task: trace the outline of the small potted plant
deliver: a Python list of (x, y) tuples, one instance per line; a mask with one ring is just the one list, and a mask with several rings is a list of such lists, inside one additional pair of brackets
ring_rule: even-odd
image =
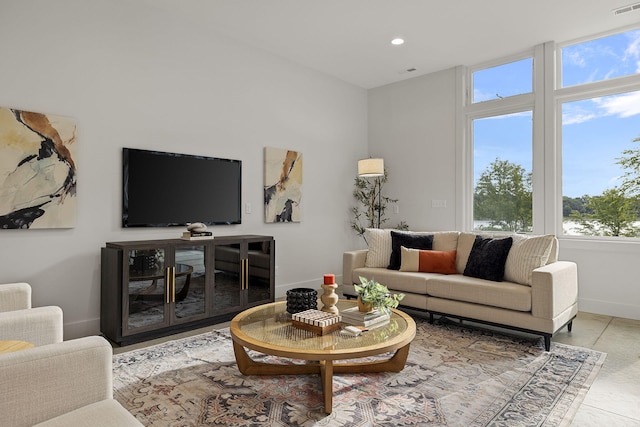
[(364, 277), (359, 277), (361, 285), (354, 284), (354, 288), (358, 298), (358, 306), (360, 311), (367, 312), (376, 309), (388, 314), (392, 308), (396, 308), (405, 295), (400, 293), (398, 294), (391, 294), (387, 287), (379, 283), (372, 279), (370, 280)]

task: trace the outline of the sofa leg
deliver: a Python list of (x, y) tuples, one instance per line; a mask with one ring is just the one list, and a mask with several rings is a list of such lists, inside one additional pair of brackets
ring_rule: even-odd
[(573, 321), (570, 321), (567, 325), (568, 332), (572, 332), (572, 325)]
[(434, 316), (433, 313), (429, 313), (429, 324), (433, 324), (434, 320)]
[(545, 351), (550, 351), (551, 337), (552, 336), (544, 336), (544, 341)]

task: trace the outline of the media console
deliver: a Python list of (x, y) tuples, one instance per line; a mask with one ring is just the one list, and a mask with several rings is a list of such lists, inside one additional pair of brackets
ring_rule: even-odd
[(125, 345), (229, 320), (246, 308), (275, 301), (275, 242), (272, 236), (250, 235), (216, 237), (205, 240), (185, 240), (179, 239), (109, 242), (101, 249), (101, 331), (104, 336), (119, 345)]

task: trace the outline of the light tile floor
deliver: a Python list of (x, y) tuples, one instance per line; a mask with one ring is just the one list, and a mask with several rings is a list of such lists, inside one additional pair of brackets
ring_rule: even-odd
[(607, 353), (605, 362), (574, 419), (570, 427), (640, 427), (640, 321), (580, 312), (574, 322), (573, 329), (570, 334), (565, 329), (559, 332), (553, 337), (552, 341), (589, 348)]
[[(551, 341), (589, 348), (607, 353), (605, 362), (572, 422), (571, 427), (640, 427), (640, 321), (580, 312), (574, 321), (572, 333), (564, 329), (553, 337)], [(114, 347), (115, 354), (148, 346), (229, 326), (227, 322), (221, 324), (124, 347)]]

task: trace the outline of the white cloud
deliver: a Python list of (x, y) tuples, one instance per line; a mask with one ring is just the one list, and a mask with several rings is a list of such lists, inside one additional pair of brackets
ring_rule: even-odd
[(597, 114), (592, 113), (569, 112), (564, 114), (563, 113), (562, 124), (564, 125), (579, 124), (597, 118)]
[(598, 98), (593, 100), (596, 105), (602, 110), (604, 115), (613, 116), (617, 116), (623, 118), (631, 117), (636, 115), (640, 115), (640, 91), (620, 95), (603, 98)]
[(567, 54), (565, 59), (569, 61), (570, 63), (579, 67), (584, 68), (586, 65), (586, 60), (582, 54), (582, 51), (574, 50), (571, 51), (571, 52)]
[(629, 34), (631, 40), (624, 53), (624, 58), (625, 60), (629, 58), (636, 59), (640, 58), (640, 31), (634, 31)]

